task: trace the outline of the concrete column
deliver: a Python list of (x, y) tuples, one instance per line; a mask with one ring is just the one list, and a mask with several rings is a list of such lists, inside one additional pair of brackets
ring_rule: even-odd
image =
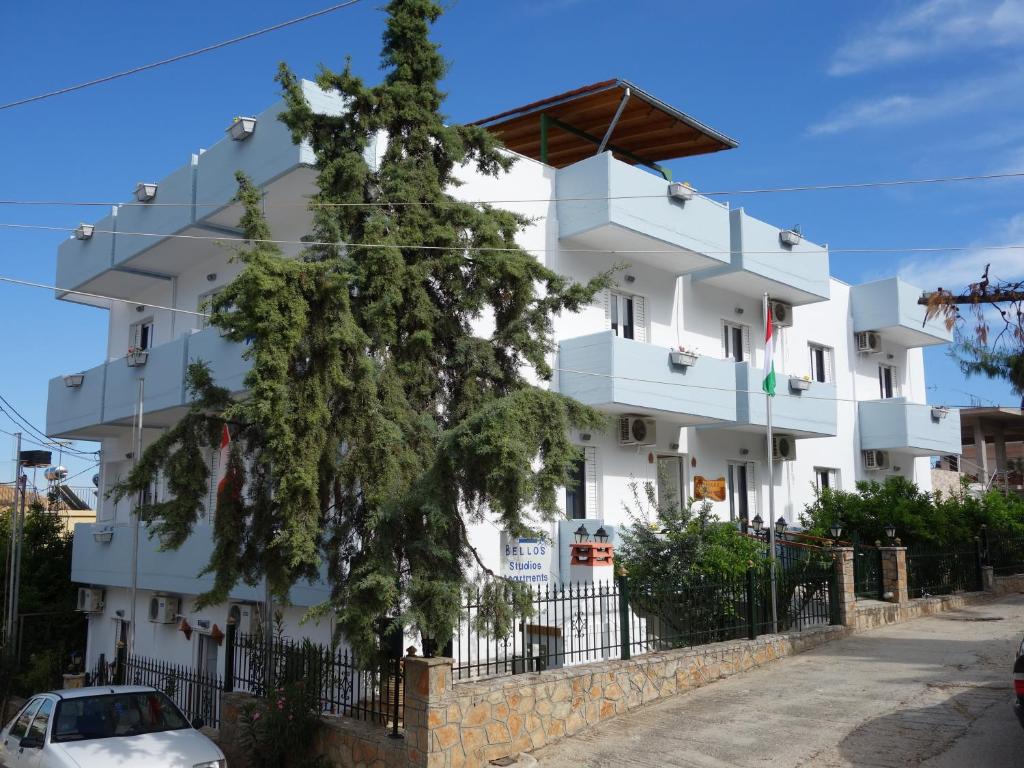
[(857, 608), (854, 581), (854, 551), (852, 547), (837, 547), (833, 549), (837, 580), (837, 589), (839, 600), (839, 614), (841, 623), (845, 626), (855, 628), (857, 623)]
[(906, 547), (880, 547), (882, 567), (883, 593), (887, 601), (903, 605), (909, 601), (908, 584), (906, 562)]
[(975, 461), (976, 465), (981, 468), (984, 477), (979, 478), (983, 486), (987, 483), (991, 474), (988, 465), (987, 448), (984, 431), (980, 418), (974, 424), (973, 430), (976, 452)]
[(999, 473), (1002, 482), (1005, 487), (1008, 481), (1007, 477), (1008, 465), (1005, 435), (1005, 430), (1002, 424), (993, 424), (995, 449), (995, 471)]
[(995, 592), (995, 582), (994, 567), (986, 565), (982, 567), (982, 587), (985, 592)]

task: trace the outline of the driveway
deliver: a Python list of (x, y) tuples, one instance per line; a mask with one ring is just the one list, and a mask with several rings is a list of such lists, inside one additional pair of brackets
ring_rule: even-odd
[(1024, 733), (1011, 711), (1011, 670), (1016, 649), (1024, 631), (1024, 595), (1015, 595), (979, 605), (857, 635), (652, 705), (534, 753), (541, 766), (646, 767), (802, 766), (828, 768), (838, 766), (1018, 768), (1024, 764)]

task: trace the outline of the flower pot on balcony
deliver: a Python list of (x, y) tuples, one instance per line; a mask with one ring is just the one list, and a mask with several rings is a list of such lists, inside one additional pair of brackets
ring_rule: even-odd
[(780, 241), (783, 245), (791, 247), (798, 245), (802, 240), (802, 235), (798, 230), (792, 229), (780, 231), (779, 236)]
[(689, 367), (694, 365), (697, 360), (697, 355), (693, 353), (685, 352), (670, 351), (670, 361), (672, 365), (683, 367)]
[(931, 415), (932, 419), (936, 421), (940, 421), (944, 419), (949, 413), (949, 408), (942, 406), (931, 407)]
[(138, 351), (132, 351), (127, 354), (126, 359), (128, 367), (139, 367), (143, 366), (147, 363), (149, 352), (145, 350)]
[(234, 141), (242, 141), (250, 137), (254, 133), (257, 121), (255, 117), (245, 116), (240, 116), (235, 118), (231, 125), (228, 127), (227, 132)]
[(809, 390), (811, 385), (811, 380), (800, 378), (789, 378), (789, 385), (791, 392), (800, 392)]

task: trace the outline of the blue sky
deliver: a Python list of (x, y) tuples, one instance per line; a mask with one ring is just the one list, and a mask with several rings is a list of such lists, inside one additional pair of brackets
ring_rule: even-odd
[[(714, 189), (988, 173), (1024, 168), (1024, 0), (912, 0), (860, 4), (781, 2), (688, 3), (646, 0), (452, 0), (434, 33), (451, 63), (446, 111), (452, 121), (467, 121), (615, 75), (626, 78), (741, 142), (738, 150), (671, 163), (677, 179)], [(278, 96), (273, 74), (282, 59), (302, 76), (313, 76), (321, 63), (340, 68), (346, 56), (370, 83), (378, 79), (382, 0), (366, 0), (350, 9), (172, 66), (40, 103), (0, 112), (0, 199), (127, 199), (136, 181), (161, 177), (184, 163), (190, 153), (217, 140), (232, 115), (258, 112)], [(85, 3), (57, 0), (48, 4), (5, 3), (0, 6), (0, 103), (183, 52), (326, 6), (327, 1), (229, 3)], [(731, 203), (778, 225), (800, 224), (808, 238), (837, 247), (975, 246), (1024, 242), (1024, 181), (999, 181), (884, 190), (778, 194), (732, 198)], [(95, 366), (105, 354), (106, 312), (54, 300), (48, 291), (0, 285), (0, 327), (4, 328), (6, 371), (0, 392), (39, 428), (45, 423), (46, 383), (51, 376)], [(990, 260), (994, 276), (1021, 278), (1022, 252), (977, 250), (952, 256), (832, 256), (832, 274), (853, 283), (899, 272), (919, 285), (957, 287), (976, 277)], [(52, 283), (60, 232), (0, 230), (0, 274)], [(963, 378), (940, 349), (925, 355), (932, 403), (1018, 403), (1004, 384)], [(1, 207), (0, 222), (69, 226), (99, 217), (80, 209)], [(87, 485), (89, 463), (70, 459), (68, 467)], [(0, 455), (9, 456), (7, 436), (0, 433)], [(15, 431), (2, 415), (0, 429)]]

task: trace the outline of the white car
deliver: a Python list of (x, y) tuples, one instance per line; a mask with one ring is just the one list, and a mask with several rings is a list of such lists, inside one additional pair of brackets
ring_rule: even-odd
[(198, 731), (164, 693), (148, 686), (99, 686), (50, 692), (34, 696), (0, 733), (0, 765), (7, 768), (226, 768), (225, 756), (212, 741)]

